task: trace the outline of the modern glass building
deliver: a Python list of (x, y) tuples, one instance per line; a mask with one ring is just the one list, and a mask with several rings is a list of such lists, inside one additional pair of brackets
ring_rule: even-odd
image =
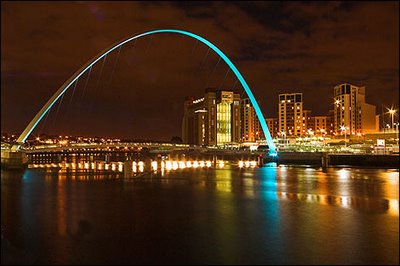
[(182, 125), (182, 136), (184, 143), (197, 145), (216, 146), (240, 142), (241, 125), (240, 112), (240, 94), (233, 91), (225, 90), (218, 90), (211, 88), (206, 89), (204, 97), (200, 98), (190, 97), (186, 97), (184, 105), (184, 115)]

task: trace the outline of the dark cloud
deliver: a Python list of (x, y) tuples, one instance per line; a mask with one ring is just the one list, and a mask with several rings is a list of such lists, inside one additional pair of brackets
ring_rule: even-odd
[[(78, 69), (88, 60), (113, 43), (126, 37), (157, 28), (177, 28), (194, 32), (213, 42), (230, 57), (244, 76), (259, 101), (266, 116), (276, 116), (278, 93), (303, 91), (306, 107), (318, 114), (325, 114), (331, 106), (332, 87), (341, 82), (350, 82), (366, 86), (367, 101), (378, 106), (398, 104), (399, 88), (399, 4), (395, 2), (183, 2), (3, 2), (1, 22), (1, 75), (1, 123), (2, 131), (20, 132), (51, 95)], [(108, 56), (102, 70), (102, 61), (95, 66), (85, 88), (87, 74), (80, 79), (76, 88), (65, 95), (60, 106), (56, 105), (36, 132), (100, 135), (139, 138), (169, 139), (173, 135), (180, 135), (184, 96), (189, 95), (201, 96), (206, 86), (228, 88), (234, 86), (236, 79), (222, 62), (217, 65), (218, 57), (203, 46), (188, 38), (171, 34), (161, 34), (132, 42), (121, 49), (119, 57), (117, 51)]]

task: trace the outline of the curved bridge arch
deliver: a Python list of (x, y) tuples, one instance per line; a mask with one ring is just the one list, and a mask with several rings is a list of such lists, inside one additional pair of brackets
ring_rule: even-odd
[(147, 35), (162, 33), (175, 33), (185, 35), (193, 38), (205, 44), (220, 56), (230, 68), (237, 77), (249, 98), (254, 108), (261, 125), (269, 147), (270, 149), (270, 155), (275, 155), (276, 151), (275, 146), (262, 113), (257, 102), (254, 97), (254, 96), (245, 80), (239, 71), (227, 56), (222, 51), (209, 41), (200, 36), (190, 32), (181, 30), (171, 29), (161, 29), (145, 32), (131, 37), (112, 45), (101, 52), (89, 61), (69, 78), (46, 103), (27, 126), (17, 140), (19, 144), (14, 146), (13, 150), (19, 150), (20, 144), (24, 143), (33, 130), (43, 117), (60, 97), (70, 88), (73, 83), (98, 61), (114, 50), (131, 41)]

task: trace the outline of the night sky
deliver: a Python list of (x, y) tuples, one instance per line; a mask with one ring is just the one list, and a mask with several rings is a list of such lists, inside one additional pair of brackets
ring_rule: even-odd
[[(306, 109), (311, 109), (314, 115), (325, 115), (332, 106), (333, 87), (343, 81), (366, 86), (366, 101), (377, 106), (377, 112), (381, 113), (381, 105), (399, 107), (399, 2), (391, 2), (240, 2), (21, 2), (1, 1), (1, 132), (20, 133), (52, 94), (79, 68), (102, 50), (119, 40), (153, 29), (174, 28), (193, 32), (211, 41), (229, 57), (242, 73), (259, 102), (265, 117), (277, 117), (277, 99), (280, 92), (303, 92)], [(170, 140), (172, 136), (180, 136), (184, 97), (190, 95), (201, 97), (206, 87), (242, 89), (226, 65), (205, 46), (188, 37), (171, 34), (160, 34), (143, 38), (129, 44), (100, 62), (93, 68), (90, 76), (84, 74), (75, 88), (65, 95), (60, 105), (55, 105), (46, 119), (37, 128), (33, 133), (65, 134), (143, 139)]]

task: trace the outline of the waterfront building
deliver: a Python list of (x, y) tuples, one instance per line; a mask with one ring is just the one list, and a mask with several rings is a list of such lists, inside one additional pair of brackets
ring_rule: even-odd
[(255, 123), (259, 121), (258, 120), (254, 109), (251, 104), (251, 102), (249, 98), (244, 98), (246, 99), (241, 99), (241, 138), (242, 142), (255, 142), (256, 140), (255, 127)]
[(365, 103), (365, 86), (356, 86), (348, 83), (344, 83), (334, 87), (334, 129), (336, 133), (343, 133), (344, 130), (346, 134), (368, 133), (376, 131), (375, 118), (376, 120), (375, 111), (375, 106)]
[(283, 94), (279, 94), (279, 101), (278, 105), (279, 111), (278, 110), (279, 131), (287, 136), (299, 136), (303, 135), (303, 97), (302, 93), (287, 93)]
[[(265, 139), (264, 133), (256, 113), (253, 107), (249, 98), (245, 98), (241, 100), (241, 138), (242, 142), (255, 142), (259, 140)], [(272, 135), (271, 131), (269, 128), (271, 135)]]
[(335, 131), (334, 124), (334, 110), (330, 110), (329, 109), (326, 123), (327, 125), (327, 134), (330, 135), (334, 135)]
[(314, 126), (313, 130), (315, 135), (326, 135), (328, 130), (327, 123), (327, 116), (313, 116), (312, 118)]
[(311, 110), (303, 110), (302, 125), (303, 126), (302, 135), (308, 134), (309, 130), (313, 130), (312, 129), (314, 126), (312, 124), (313, 121), (311, 121)]
[(271, 135), (271, 137), (276, 138), (278, 136), (279, 128), (278, 118), (265, 118), (266, 122)]
[(214, 145), (224, 145), (230, 143), (237, 143), (241, 141), (240, 104), (240, 94), (229, 90), (218, 90), (211, 88), (207, 88), (203, 98), (196, 98), (192, 96), (185, 98), (184, 109), (184, 113), (182, 125), (182, 135), (184, 143), (199, 145), (213, 146)]

